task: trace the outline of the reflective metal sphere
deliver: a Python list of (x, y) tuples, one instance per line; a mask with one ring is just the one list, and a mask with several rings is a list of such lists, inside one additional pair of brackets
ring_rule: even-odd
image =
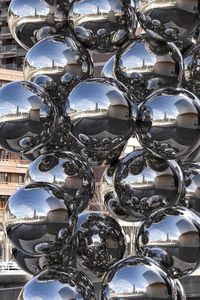
[(104, 279), (102, 289), (102, 293), (101, 299), (104, 300), (135, 299), (133, 300), (146, 299), (165, 299), (176, 300), (176, 291), (174, 281), (170, 278), (169, 274), (152, 260), (148, 258), (139, 258), (131, 256), (127, 258), (120, 261), (113, 266), (112, 266)]
[(105, 64), (103, 68), (101, 73), (101, 77), (104, 77), (116, 79), (115, 73), (114, 70), (115, 55), (111, 57)]
[(137, 102), (143, 102), (148, 95), (153, 91), (164, 87), (173, 86), (175, 87), (180, 85), (182, 81), (183, 69), (183, 61), (181, 53), (173, 43), (167, 43), (159, 41), (147, 36), (143, 35), (127, 45), (127, 44), (118, 51), (116, 55), (116, 60), (114, 63), (114, 73), (117, 79), (124, 84)]
[(135, 27), (135, 11), (134, 2), (132, 2), (132, 5), (122, 0), (114, 0), (116, 1), (108, 0), (95, 1), (93, 0), (75, 0), (70, 7), (69, 12), (69, 25), (75, 36), (75, 37), (89, 49), (92, 50), (96, 50), (100, 52), (111, 52), (121, 47), (122, 44), (134, 35)]
[(188, 50), (184, 55), (184, 75), (183, 86), (189, 90), (190, 91), (194, 93), (199, 97), (200, 97), (200, 44), (198, 43), (199, 44), (195, 45)]
[(137, 108), (128, 94), (124, 86), (114, 79), (100, 78), (96, 78), (86, 80), (77, 85), (70, 93), (65, 105), (65, 116), (69, 117), (71, 125), (71, 133), (77, 140), (81, 148), (81, 155), (92, 164), (97, 165), (112, 158), (112, 155), (120, 153), (127, 141), (134, 131), (137, 114)]
[(191, 163), (187, 162), (183, 164), (181, 164), (182, 171), (183, 169), (185, 188), (185, 194), (183, 198), (183, 205), (186, 205), (191, 209), (199, 213), (200, 213), (200, 163)]
[(60, 249), (59, 239), (61, 239), (63, 232), (67, 232), (70, 239), (74, 228), (71, 229), (72, 225), (69, 225), (71, 220), (72, 211), (69, 202), (66, 197), (64, 198), (62, 190), (54, 185), (46, 183), (33, 183), (20, 188), (9, 198), (4, 214), (4, 225), (8, 236), (14, 246), (21, 251), (31, 255), (40, 256), (53, 253)]
[(133, 221), (139, 221), (145, 218), (154, 210), (166, 206), (171, 206), (177, 203), (180, 199), (183, 188), (183, 176), (180, 168), (176, 161), (167, 161), (154, 156), (145, 150), (141, 149), (132, 152), (120, 160), (117, 166), (114, 178), (114, 186), (117, 198), (118, 198), (121, 205), (135, 220)]
[(193, 32), (199, 23), (199, 17), (200, 11), (199, 4), (199, 0), (187, 1), (189, 0), (142, 0), (137, 13), (138, 20), (145, 30), (149, 34), (155, 38), (167, 41), (172, 41), (181, 39), (185, 39), (189, 34)]
[(26, 0), (28, 1), (20, 0), (12, 0), (9, 7), (8, 12), (8, 24), (13, 37), (19, 45), (26, 49), (31, 48), (42, 36), (49, 35), (54, 35), (57, 33), (62, 34), (62, 32), (66, 31), (66, 23), (67, 19), (66, 14), (62, 11), (60, 7), (55, 4), (55, 2), (46, 0)]
[(36, 257), (38, 256), (32, 256), (17, 249), (18, 248), (13, 248), (12, 253), (13, 256), (19, 267), (26, 272), (30, 274), (35, 275), (39, 274), (46, 266), (46, 257), (44, 256)]
[(108, 269), (112, 264), (123, 258), (125, 251), (125, 239), (120, 226), (114, 219), (100, 212), (90, 212), (92, 211), (83, 213), (78, 216), (77, 227), (79, 247), (78, 248), (78, 255), (83, 260), (82, 264), (87, 268), (93, 271), (97, 275), (95, 276), (101, 277)]
[(63, 270), (50, 269), (42, 272), (37, 276), (30, 280), (25, 286), (18, 296), (18, 300), (34, 300), (38, 299), (45, 300), (50, 300), (48, 299), (57, 300), (96, 300), (95, 295), (94, 288), (90, 280), (81, 272), (72, 268), (68, 268)]
[(72, 38), (68, 37), (54, 36), (55, 37), (46, 38), (42, 40), (32, 47), (28, 52), (25, 58), (23, 70), (25, 79), (33, 81), (37, 79), (35, 78), (40, 75), (44, 75), (50, 77), (54, 83), (57, 87), (54, 92), (58, 99), (59, 94), (66, 96), (66, 93), (70, 90), (68, 89), (72, 87), (82, 80), (90, 77), (93, 73), (93, 64), (89, 52), (82, 46), (74, 42)]
[(51, 137), (55, 128), (55, 123), (57, 120), (57, 111), (50, 101), (48, 96), (41, 87), (33, 83), (25, 81), (15, 81), (7, 84), (0, 89), (0, 105), (1, 109), (0, 118), (0, 145), (8, 151), (16, 152), (27, 153), (43, 146)]
[(53, 152), (42, 155), (32, 162), (28, 170), (26, 178), (26, 182), (45, 182), (52, 183), (62, 188), (63, 192), (67, 195), (71, 196), (79, 211), (82, 212), (87, 206), (89, 202), (92, 198), (94, 193), (94, 176), (93, 172), (88, 164), (81, 159), (81, 157), (73, 153), (67, 152)]
[(177, 291), (177, 300), (186, 300), (187, 298), (186, 299), (186, 294), (184, 289), (181, 283), (177, 278), (175, 281), (175, 283)]
[(130, 214), (130, 213), (126, 208), (121, 205), (117, 196), (114, 192), (114, 179), (116, 167), (116, 165), (111, 165), (106, 168), (106, 169), (103, 174), (101, 179), (100, 190), (100, 195), (102, 203), (106, 206), (107, 210), (112, 214), (113, 218), (122, 220), (128, 222), (135, 222), (136, 218), (135, 219), (135, 215)]
[(180, 158), (192, 152), (199, 144), (200, 134), (199, 130), (200, 122), (200, 100), (193, 94), (184, 89), (166, 88), (158, 91), (149, 96), (145, 102), (140, 106), (139, 111), (141, 118), (137, 128), (139, 140), (141, 144), (156, 155), (168, 159)]
[[(200, 260), (200, 217), (186, 208), (182, 207), (174, 207), (172, 208), (166, 208), (158, 210), (152, 214), (140, 225), (136, 239), (136, 247), (138, 255), (149, 255), (153, 250), (154, 256), (150, 255), (153, 259), (157, 259), (161, 264), (163, 259), (163, 264), (174, 278), (186, 276), (193, 272), (198, 267)], [(168, 264), (166, 264), (166, 255), (161, 256), (159, 251), (154, 251), (154, 248), (159, 248), (163, 251), (168, 254)]]

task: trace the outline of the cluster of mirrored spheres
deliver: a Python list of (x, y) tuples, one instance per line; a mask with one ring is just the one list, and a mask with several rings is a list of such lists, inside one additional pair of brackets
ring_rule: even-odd
[[(186, 300), (186, 295), (179, 279), (190, 274), (196, 270), (200, 262), (200, 165), (197, 161), (200, 154), (200, 47), (199, 39), (200, 0), (63, 0), (12, 0), (8, 12), (8, 22), (13, 37), (27, 52), (23, 65), (24, 81), (10, 83), (0, 89), (0, 146), (9, 151), (19, 153), (32, 161), (26, 177), (26, 184), (15, 192), (9, 199), (4, 214), (4, 229), (13, 247), (13, 255), (20, 267), (35, 276), (25, 285), (17, 300), (73, 300), (167, 299), (176, 300)], [(101, 211), (86, 210), (95, 193), (95, 179), (93, 168), (106, 166), (101, 182), (100, 197), (105, 209)], [(114, 53), (102, 70), (102, 77), (94, 77), (93, 53)], [(129, 252), (122, 222), (129, 222), (133, 231), (135, 249)], [(132, 136), (137, 138), (142, 147), (125, 156), (124, 149)], [(95, 292), (95, 282), (98, 278), (102, 287)], [(137, 233), (133, 227), (138, 226)]]

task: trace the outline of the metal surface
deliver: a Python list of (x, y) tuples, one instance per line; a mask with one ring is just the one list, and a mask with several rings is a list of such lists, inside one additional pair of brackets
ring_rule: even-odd
[(104, 279), (102, 289), (102, 300), (127, 299), (132, 299), (136, 300), (143, 299), (148, 299), (152, 300), (157, 299), (161, 299), (176, 300), (176, 291), (174, 282), (166, 271), (160, 267), (152, 260), (148, 258), (137, 258), (131, 256), (127, 258), (120, 261), (113, 266), (111, 268)]
[(189, 90), (194, 93), (199, 97), (200, 97), (200, 44), (198, 43), (199, 44), (195, 45), (188, 50), (184, 55), (184, 75), (183, 86)]
[(140, 121), (138, 124), (138, 137), (141, 144), (156, 155), (168, 159), (173, 159), (178, 158), (180, 159), (195, 150), (199, 143), (200, 134), (199, 130), (200, 122), (200, 101), (195, 95), (184, 89), (180, 88), (166, 88), (157, 91), (149, 96), (145, 102), (139, 107)]
[(179, 280), (177, 279), (176, 278), (175, 282), (177, 290), (177, 300), (186, 300), (187, 298), (186, 299), (186, 294), (183, 286)]
[(25, 286), (18, 296), (18, 300), (34, 300), (38, 299), (47, 300), (51, 299), (54, 300), (95, 300), (94, 288), (90, 280), (81, 272), (77, 270), (70, 268), (65, 269), (67, 270), (63, 270), (50, 269), (43, 272), (29, 281)]
[(114, 71), (114, 67), (115, 55), (113, 55), (105, 64), (103, 68), (101, 73), (101, 77), (104, 77), (116, 79), (115, 73)]
[(88, 205), (94, 194), (94, 176), (93, 172), (88, 164), (81, 159), (81, 157), (73, 153), (67, 152), (55, 152), (42, 155), (32, 162), (29, 167), (26, 178), (26, 183), (33, 182), (46, 182), (51, 183), (60, 187), (66, 195), (68, 195), (72, 197), (74, 205), (76, 205), (79, 212), (82, 212)]
[[(64, 233), (67, 233), (69, 240), (73, 237), (75, 226), (72, 222), (71, 218), (72, 214), (70, 203), (64, 195), (61, 189), (51, 184), (45, 183), (33, 183), (20, 188), (10, 197), (4, 212), (3, 223), (8, 236), (14, 246), (21, 251), (31, 255), (40, 256), (48, 255), (57, 251), (60, 251), (60, 244)], [(54, 261), (56, 264), (56, 259), (60, 259), (57, 257)], [(71, 249), (72, 253), (75, 249)]]
[(142, 35), (124, 46), (117, 52), (114, 64), (114, 73), (117, 79), (124, 84), (137, 102), (143, 102), (150, 93), (160, 88), (171, 86), (175, 87), (180, 85), (182, 81), (183, 69), (183, 61), (181, 53), (173, 43), (167, 43), (156, 40), (146, 35)]
[[(200, 217), (186, 208), (182, 207), (174, 207), (172, 208), (167, 208), (158, 210), (152, 214), (140, 225), (136, 239), (136, 247), (138, 255), (146, 255), (151, 257), (156, 260), (156, 259), (167, 268), (171, 275), (175, 278), (183, 277), (190, 274), (198, 267), (200, 260), (200, 256), (199, 252), (200, 246)], [(160, 255), (160, 251), (154, 249), (159, 248), (167, 254), (165, 255)], [(166, 262), (166, 258), (168, 255), (167, 264)]]
[(55, 4), (55, 1), (43, 0), (26, 0), (28, 1), (20, 0), (12, 0), (9, 7), (8, 12), (8, 20), (9, 28), (14, 38), (19, 45), (24, 48), (27, 49), (31, 48), (37, 41), (44, 37), (54, 35), (57, 33), (61, 34), (67, 31), (66, 27), (67, 17), (65, 12), (59, 6)]
[(77, 39), (84, 44), (87, 48), (91, 50), (95, 50), (101, 52), (111, 52), (121, 47), (122, 44), (130, 38), (130, 36), (134, 36), (135, 27), (135, 13), (134, 2), (130, 3), (120, 0), (100, 0), (102, 1), (94, 0), (75, 0), (70, 7), (68, 16), (69, 20), (69, 25), (74, 34)]
[(65, 105), (65, 116), (70, 117), (71, 133), (79, 143), (81, 150), (81, 155), (92, 164), (97, 165), (107, 161), (111, 160), (112, 156), (117, 157), (125, 144), (134, 131), (137, 114), (137, 108), (128, 93), (124, 86), (117, 81), (112, 79), (100, 78), (96, 78), (83, 81), (72, 90), (69, 95)]
[(0, 114), (0, 145), (7, 150), (12, 152), (27, 153), (43, 146), (47, 143), (54, 131), (57, 118), (57, 110), (50, 101), (49, 97), (40, 86), (30, 82), (24, 81), (15, 81), (17, 82), (12, 82), (5, 85), (0, 89), (0, 105), (1, 109)]
[(108, 269), (112, 264), (116, 262), (122, 258), (125, 252), (125, 238), (122, 232), (120, 225), (112, 218), (101, 212), (90, 212), (92, 211), (83, 213), (78, 216), (77, 224), (78, 240), (79, 244), (78, 251), (79, 258), (82, 260), (82, 264), (87, 270), (87, 268), (93, 271), (97, 277), (101, 277)]
[(138, 20), (143, 27), (149, 34), (158, 39), (161, 39), (167, 41), (172, 41), (181, 39), (185, 39), (189, 34), (193, 32), (198, 24), (199, 24), (200, 4), (199, 0), (187, 1), (189, 0), (141, 0), (141, 4), (138, 9), (137, 14)]
[(180, 168), (175, 161), (167, 161), (156, 157), (148, 153), (147, 151), (140, 149), (133, 152), (121, 159), (117, 165), (114, 178), (114, 190), (121, 206), (127, 213), (127, 214), (132, 216), (133, 221), (139, 221), (143, 220), (153, 211), (160, 208), (177, 204), (181, 196), (183, 189), (183, 176)]
[[(54, 85), (50, 84), (50, 91), (55, 93), (55, 97), (59, 98), (60, 94), (62, 96), (60, 100), (64, 101), (64, 98), (69, 91), (69, 89), (78, 83), (82, 80), (92, 76), (93, 72), (93, 64), (89, 52), (82, 46), (69, 37), (55, 36), (53, 37), (45, 38), (32, 47), (28, 52), (25, 58), (23, 70), (25, 79), (30, 81), (37, 80), (37, 76), (45, 75), (49, 77), (53, 80)], [(45, 80), (43, 84), (48, 87), (49, 80)]]

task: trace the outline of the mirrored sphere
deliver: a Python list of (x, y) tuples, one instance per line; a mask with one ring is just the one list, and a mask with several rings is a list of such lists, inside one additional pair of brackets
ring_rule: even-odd
[(72, 268), (68, 268), (64, 270), (58, 270), (53, 268), (42, 272), (37, 276), (30, 280), (24, 287), (18, 296), (18, 300), (34, 300), (38, 299), (43, 300), (48, 300), (53, 299), (58, 300), (95, 300), (95, 294), (93, 285), (89, 279), (81, 272)]
[[(188, 209), (183, 207), (175, 207), (171, 208), (166, 208), (158, 210), (149, 216), (139, 227), (136, 239), (136, 247), (138, 255), (148, 255), (154, 250), (154, 254), (153, 259), (162, 263), (162, 257), (159, 251), (157, 251), (158, 257), (154, 249), (155, 247), (165, 251), (171, 259), (168, 258), (169, 264), (163, 264), (174, 278), (177, 278), (189, 275), (198, 267), (200, 260), (200, 217)], [(167, 256), (163, 256), (164, 260)]]
[(115, 73), (114, 70), (115, 55), (111, 57), (105, 64), (103, 68), (101, 73), (101, 77), (104, 77), (116, 79)]
[(183, 169), (184, 179), (185, 189), (185, 193), (183, 197), (183, 205), (186, 205), (191, 209), (199, 213), (200, 213), (200, 164), (198, 163), (187, 162), (183, 164), (181, 164), (182, 171)]
[(199, 44), (195, 45), (188, 50), (184, 55), (184, 75), (183, 86), (195, 94), (199, 97), (200, 97), (200, 44), (198, 43)]
[(82, 80), (92, 76), (93, 72), (93, 64), (89, 52), (82, 46), (74, 42), (72, 38), (68, 37), (55, 36), (53, 37), (46, 38), (40, 41), (36, 44), (28, 51), (26, 56), (24, 62), (23, 70), (25, 79), (33, 81), (39, 75), (45, 75), (51, 78), (56, 86), (55, 94), (58, 98), (59, 94), (66, 96), (66, 92), (67, 93), (71, 87), (75, 85)]
[(100, 191), (100, 195), (102, 204), (104, 204), (107, 210), (112, 214), (113, 218), (122, 220), (128, 222), (135, 222), (136, 218), (135, 215), (130, 214), (129, 210), (122, 206), (115, 192), (114, 191), (114, 177), (116, 168), (115, 164), (107, 167), (103, 174), (101, 178)]
[(127, 212), (129, 214), (135, 217), (135, 221), (139, 221), (149, 215), (154, 210), (166, 206), (171, 206), (179, 202), (183, 188), (183, 176), (179, 165), (173, 160), (169, 161), (156, 157), (152, 155), (144, 149), (140, 149), (132, 152), (120, 160), (117, 166), (114, 178), (114, 186), (117, 199), (118, 198), (121, 205)]
[(30, 182), (48, 182), (58, 186), (62, 188), (63, 192), (67, 195), (71, 196), (73, 202), (81, 213), (87, 206), (89, 202), (92, 198), (94, 193), (94, 176), (93, 172), (88, 164), (81, 159), (81, 157), (76, 154), (68, 152), (53, 152), (42, 155), (30, 164), (27, 174), (26, 179), (27, 183)]
[(175, 283), (177, 291), (177, 300), (186, 300), (187, 298), (186, 299), (186, 294), (184, 289), (181, 283), (177, 278), (175, 281)]
[(138, 137), (141, 144), (156, 155), (168, 159), (180, 158), (192, 152), (199, 145), (200, 131), (199, 133), (200, 119), (200, 101), (195, 95), (184, 89), (180, 88), (166, 88), (157, 91), (149, 96), (143, 104), (139, 107), (139, 111), (141, 118), (137, 128), (138, 130)]
[(181, 39), (185, 39), (188, 35), (194, 31), (196, 27), (199, 23), (199, 17), (200, 11), (199, 4), (199, 0), (187, 1), (189, 0), (142, 0), (137, 14), (138, 20), (142, 26), (149, 34), (155, 38), (167, 41), (172, 41)]
[(132, 257), (131, 256), (120, 261), (112, 266), (107, 274), (104, 279), (101, 294), (102, 294), (101, 299), (104, 300), (109, 300), (132, 299), (136, 300), (143, 299), (161, 299), (176, 300), (176, 293), (174, 281), (170, 278), (169, 274), (152, 260), (148, 258), (144, 258)]
[(61, 189), (51, 184), (45, 183), (33, 183), (20, 188), (9, 198), (4, 214), (4, 225), (8, 236), (13, 245), (18, 249), (30, 255), (40, 256), (52, 253), (56, 251), (59, 244), (59, 239), (64, 231), (68, 233), (69, 238), (71, 238), (73, 228), (70, 224), (72, 212), (69, 201), (64, 197)]
[(29, 153), (29, 152), (41, 147), (49, 140), (53, 133), (57, 119), (57, 110), (50, 101), (47, 93), (39, 86), (33, 83), (25, 81), (15, 81), (7, 84), (0, 88), (0, 105), (1, 109), (0, 116), (0, 145), (7, 150), (13, 152)]
[(32, 256), (17, 249), (18, 248), (13, 248), (12, 253), (12, 255), (20, 268), (26, 272), (32, 275), (36, 275), (40, 273), (45, 267), (46, 269), (47, 261), (45, 256), (36, 257), (38, 256)]
[(147, 36), (143, 35), (137, 38), (129, 44), (125, 44), (116, 54), (116, 60), (114, 64), (114, 73), (117, 79), (124, 84), (137, 102), (143, 102), (148, 95), (153, 91), (167, 86), (178, 86), (182, 83), (183, 67), (183, 61), (181, 53), (173, 43), (167, 43), (159, 41)]
[(86, 267), (94, 272), (96, 276), (101, 277), (108, 269), (112, 264), (123, 258), (125, 251), (125, 239), (120, 226), (113, 218), (101, 212), (93, 211), (94, 212), (86, 212), (79, 215), (77, 223), (78, 241), (79, 245), (78, 250), (78, 255), (82, 260), (82, 264)]
[(132, 2), (132, 6), (129, 1), (115, 0), (116, 1), (108, 0), (95, 1), (93, 0), (75, 0), (70, 7), (69, 12), (69, 25), (75, 36), (75, 37), (89, 49), (94, 50), (101, 52), (111, 52), (117, 49), (134, 34), (135, 28), (135, 13), (134, 2)]
[(92, 78), (84, 81), (77, 85), (70, 93), (65, 104), (65, 116), (70, 118), (71, 133), (76, 139), (82, 149), (80, 154), (92, 164), (97, 165), (106, 160), (108, 160), (113, 153), (119, 154), (134, 131), (137, 114), (137, 108), (132, 99), (128, 94), (124, 86), (114, 79), (102, 78)]
[(45, 31), (47, 35), (54, 35), (57, 33), (61, 34), (62, 32), (66, 31), (66, 23), (67, 19), (66, 14), (59, 6), (55, 4), (55, 1), (43, 0), (25, 0), (12, 0), (9, 6), (8, 11), (8, 22), (9, 28), (13, 37), (20, 46), (26, 49), (30, 48), (39, 40), (37, 35), (41, 36)]

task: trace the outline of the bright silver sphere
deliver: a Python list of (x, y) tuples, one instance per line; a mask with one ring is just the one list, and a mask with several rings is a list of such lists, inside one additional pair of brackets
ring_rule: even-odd
[(175, 281), (175, 283), (177, 291), (177, 300), (186, 300), (187, 298), (186, 299), (186, 294), (184, 289), (181, 283), (177, 278)]
[(69, 238), (71, 238), (72, 232), (70, 229), (69, 223), (71, 220), (72, 211), (70, 205), (66, 198), (63, 197), (63, 193), (61, 189), (53, 185), (46, 183), (33, 183), (20, 188), (9, 198), (4, 214), (4, 225), (8, 236), (13, 245), (19, 250), (31, 255), (40, 256), (58, 251), (57, 246), (59, 243), (59, 239), (61, 239), (64, 231), (68, 230)]
[(89, 211), (91, 212), (86, 212), (79, 215), (77, 223), (78, 241), (79, 245), (78, 250), (78, 254), (85, 268), (92, 270), (96, 275), (96, 276), (101, 277), (108, 269), (112, 264), (123, 258), (125, 251), (125, 239), (120, 226), (114, 219), (101, 212), (93, 212)]
[(8, 9), (8, 24), (13, 37), (20, 46), (26, 49), (31, 48), (42, 36), (49, 35), (54, 35), (57, 33), (61, 33), (66, 30), (66, 23), (67, 19), (66, 14), (62, 11), (60, 7), (55, 4), (55, 2), (46, 0), (26, 0), (28, 1), (20, 0), (12, 0)]
[(135, 219), (135, 215), (130, 214), (130, 213), (126, 208), (122, 206), (115, 192), (114, 191), (114, 179), (116, 167), (116, 165), (111, 165), (106, 168), (101, 178), (100, 191), (101, 202), (105, 205), (108, 211), (112, 214), (113, 218), (122, 220), (128, 222), (135, 222), (136, 218)]
[(94, 50), (101, 52), (111, 52), (121, 47), (122, 44), (127, 41), (130, 37), (134, 35), (135, 27), (135, 13), (134, 2), (132, 2), (132, 5), (122, 0), (116, 0), (114, 1), (110, 0), (74, 0), (69, 10), (69, 25), (75, 36), (75, 37), (89, 49)]
[(0, 89), (0, 105), (1, 109), (0, 114), (0, 145), (7, 150), (12, 152), (27, 153), (43, 146), (50, 138), (55, 128), (55, 124), (57, 119), (57, 111), (50, 101), (48, 96), (41, 87), (33, 83), (25, 81), (15, 81), (7, 84)]
[(200, 97), (200, 44), (198, 43), (199, 44), (195, 45), (188, 50), (184, 55), (184, 75), (183, 86), (195, 94), (199, 97)]
[(92, 78), (84, 81), (77, 85), (70, 93), (65, 105), (65, 113), (66, 117), (69, 117), (71, 126), (71, 133), (79, 143), (81, 148), (82, 148), (81, 153), (91, 164), (97, 165), (107, 160), (107, 161), (112, 160), (112, 155), (119, 152), (124, 146), (134, 131), (137, 114), (137, 108), (128, 94), (124, 86), (114, 79), (102, 78)]
[(178, 203), (183, 189), (183, 176), (180, 168), (176, 161), (171, 160), (171, 161), (164, 160), (153, 156), (145, 150), (141, 149), (132, 152), (120, 160), (117, 166), (114, 178), (114, 186), (117, 199), (118, 198), (121, 205), (127, 212), (129, 214), (135, 217), (135, 221), (139, 221), (143, 219), (153, 211), (164, 206), (171, 206)]
[(89, 279), (81, 272), (72, 268), (68, 268), (64, 270), (58, 270), (53, 268), (42, 272), (37, 276), (30, 280), (24, 287), (20, 293), (17, 300), (34, 300), (38, 299), (43, 300), (78, 300), (95, 300), (95, 294), (93, 285)]
[(58, 98), (59, 94), (66, 94), (70, 88), (75, 85), (82, 80), (92, 76), (93, 72), (93, 64), (89, 52), (82, 46), (74, 42), (72, 38), (68, 37), (55, 36), (53, 37), (45, 38), (32, 47), (28, 52), (25, 58), (23, 70), (25, 79), (30, 81), (36, 80), (36, 77), (40, 75), (45, 75), (51, 78), (57, 87), (55, 92)]
[(185, 190), (185, 194), (183, 198), (183, 205), (187, 206), (194, 211), (200, 213), (200, 164), (198, 163), (187, 162), (181, 165), (181, 166), (184, 176)]
[(137, 102), (143, 102), (148, 95), (153, 91), (167, 86), (173, 86), (175, 87), (180, 85), (182, 81), (183, 69), (183, 61), (181, 53), (173, 43), (167, 43), (159, 41), (145, 35), (142, 35), (130, 43), (123, 46), (116, 54), (116, 60), (114, 64), (114, 73), (117, 79), (124, 84)]
[(70, 195), (74, 204), (76, 205), (80, 213), (86, 208), (89, 202), (92, 198), (94, 193), (94, 176), (93, 172), (88, 164), (81, 159), (81, 157), (73, 153), (67, 152), (53, 152), (42, 155), (30, 164), (27, 174), (26, 179), (27, 182), (46, 182), (51, 183), (60, 187), (66, 195)]
[(192, 152), (199, 145), (200, 133), (199, 129), (200, 123), (200, 100), (195, 95), (184, 89), (178, 88), (166, 88), (157, 91), (148, 97), (144, 103), (140, 106), (139, 111), (141, 118), (140, 122), (138, 122), (138, 136), (141, 144), (156, 155), (168, 159), (181, 158)]
[(38, 256), (32, 256), (17, 249), (18, 248), (13, 248), (12, 253), (12, 255), (20, 268), (26, 272), (32, 275), (36, 275), (40, 273), (47, 265), (45, 256), (41, 256), (37, 257)]
[(114, 70), (115, 55), (111, 57), (105, 64), (103, 68), (101, 73), (101, 77), (104, 77), (116, 79), (115, 73)]
[(148, 299), (159, 299), (176, 300), (176, 290), (174, 282), (170, 277), (169, 274), (152, 260), (148, 258), (139, 258), (131, 256), (120, 261), (111, 267), (104, 279), (102, 287), (101, 296), (101, 300), (109, 300), (132, 299), (136, 300), (143, 299), (147, 300)]
[(199, 23), (200, 8), (199, 7), (199, 0), (192, 0), (194, 1), (186, 0), (142, 0), (137, 13), (138, 20), (145, 30), (149, 34), (158, 39), (169, 41), (173, 41), (181, 39), (185, 39), (189, 34), (193, 32)]
[[(147, 255), (152, 257), (156, 260), (157, 259), (162, 265), (162, 259), (164, 259), (163, 265), (167, 268), (171, 275), (175, 278), (186, 276), (190, 274), (199, 266), (200, 258), (200, 217), (196, 214), (184, 207), (175, 207), (171, 208), (166, 208), (158, 210), (152, 214), (140, 225), (136, 238), (136, 247), (138, 255)], [(160, 255), (160, 251), (156, 252), (153, 248), (159, 248), (168, 255), (168, 266), (166, 263), (165, 255)]]

